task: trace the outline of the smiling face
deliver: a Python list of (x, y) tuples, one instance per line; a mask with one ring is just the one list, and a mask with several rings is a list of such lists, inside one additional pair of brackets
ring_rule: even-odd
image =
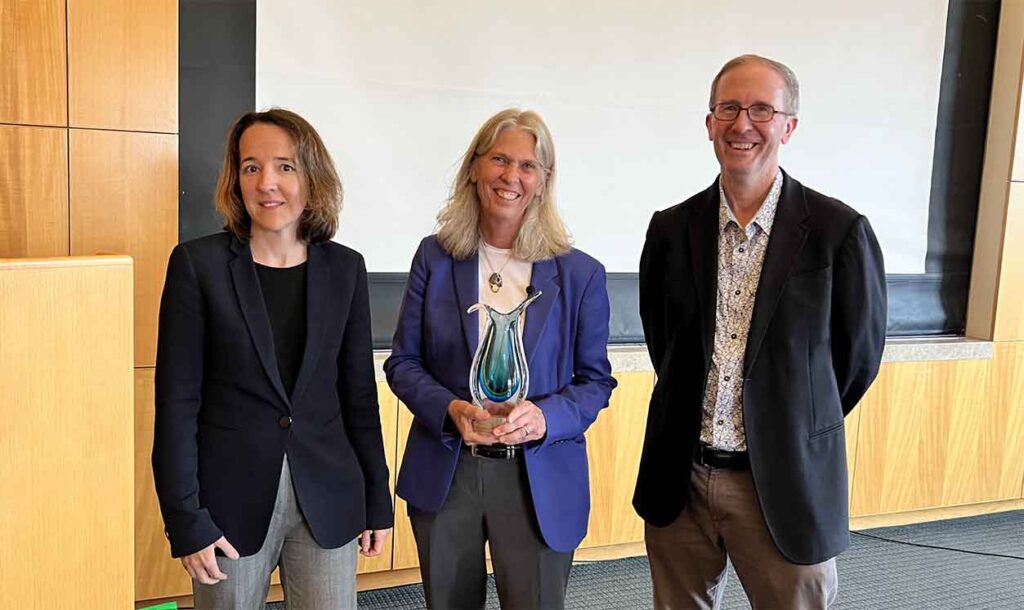
[(517, 128), (507, 128), (501, 132), (490, 149), (476, 158), (471, 168), (470, 181), (476, 186), (482, 220), (486, 224), (514, 225), (518, 231), (529, 203), (542, 192), (544, 178), (544, 169), (536, 156), (536, 139), (530, 132)]
[(298, 235), (299, 221), (306, 204), (306, 190), (305, 181), (298, 166), (296, 147), (288, 132), (278, 126), (265, 123), (256, 123), (244, 131), (239, 142), (239, 186), (246, 211), (251, 219), (251, 230), (253, 238), (270, 233)]
[[(712, 112), (707, 115), (706, 122), (709, 138), (712, 142), (724, 176), (733, 181), (750, 184), (772, 181), (777, 173), (780, 146), (788, 142), (797, 124), (797, 117), (777, 114), (769, 122), (753, 123), (745, 111), (741, 111), (734, 121), (722, 121), (714, 118)], [(790, 111), (785, 102), (785, 83), (781, 75), (764, 63), (753, 61), (738, 66), (723, 74), (715, 89), (714, 104), (734, 103), (745, 108), (755, 104), (766, 104), (782, 112)]]

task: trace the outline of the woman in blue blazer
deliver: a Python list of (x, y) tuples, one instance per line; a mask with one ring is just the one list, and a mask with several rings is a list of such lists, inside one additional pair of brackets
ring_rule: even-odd
[(313, 128), (299, 116), (281, 108), (242, 116), (230, 130), (217, 192), (217, 206), (229, 231), (179, 244), (171, 255), (161, 304), (156, 372), (156, 414), (153, 465), (157, 490), (171, 548), (193, 580), (196, 608), (263, 608), (272, 569), (280, 565), (286, 603), (291, 608), (354, 608), (356, 548), (369, 557), (380, 553), (393, 521), (373, 369), (366, 271), (360, 254), (332, 241), (341, 205), (341, 185), (328, 152)]
[[(586, 533), (590, 502), (585, 432), (606, 405), (615, 386), (607, 356), (609, 306), (603, 265), (570, 245), (569, 235), (555, 208), (555, 154), (549, 131), (537, 113), (510, 108), (491, 117), (480, 129), (463, 158), (451, 198), (439, 215), (439, 232), (424, 239), (414, 257), (391, 354), (384, 366), (390, 387), (414, 415), (396, 491), (408, 502), (428, 605), (432, 608), (484, 608), (486, 591), (485, 542), (489, 542), (501, 605), (508, 608), (562, 608), (573, 552)], [(529, 396), (509, 411), (505, 423), (486, 433), (473, 423), (491, 415), (470, 403), (469, 370), (482, 332), (480, 315), (466, 313), (469, 306), (482, 301), (507, 312), (536, 289), (543, 295), (527, 309), (521, 330), (530, 373)]]

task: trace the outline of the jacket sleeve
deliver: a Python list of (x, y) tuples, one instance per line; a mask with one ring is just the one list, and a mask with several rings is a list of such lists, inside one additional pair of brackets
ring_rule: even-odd
[(173, 557), (179, 557), (196, 552), (210, 545), (223, 535), (199, 500), (197, 431), (202, 392), (204, 359), (204, 319), (202, 297), (196, 273), (186, 249), (179, 245), (173, 251), (170, 258), (160, 308), (155, 383), (155, 424), (152, 462), (158, 499)]
[(347, 436), (362, 470), (365, 482), (367, 529), (388, 529), (393, 526), (393, 514), (389, 484), (389, 473), (384, 452), (379, 407), (373, 363), (371, 323), (367, 275), (364, 259), (358, 254), (356, 259), (355, 286), (338, 358), (338, 374), (337, 387)]
[(617, 382), (612, 376), (607, 351), (609, 332), (610, 308), (604, 267), (598, 264), (585, 286), (579, 311), (573, 356), (574, 370), (572, 381), (561, 391), (536, 400), (535, 404), (543, 410), (548, 431), (541, 445), (546, 446), (558, 441), (576, 438), (583, 434), (596, 419), (600, 410), (606, 407)]
[(650, 222), (640, 260), (639, 275), (639, 310), (646, 343), (655, 372), (659, 372), (665, 355), (667, 325), (664, 307), (664, 248), (661, 242), (658, 229), (659, 213), (655, 212)]
[[(448, 404), (459, 397), (438, 382), (426, 367), (423, 358), (424, 320), (427, 304), (425, 298), (430, 272), (425, 250), (428, 242), (424, 240), (414, 256), (393, 341), (391, 354), (385, 362), (384, 367), (389, 386), (399, 399), (410, 409), (417, 421), (441, 441), (448, 443), (459, 443), (459, 438), (454, 427), (446, 426)], [(459, 332), (458, 328), (451, 332)]]
[(844, 415), (851, 411), (863, 396), (878, 373), (885, 341), (887, 310), (886, 283), (882, 252), (867, 219), (861, 215), (853, 224), (834, 262), (833, 272), (831, 336), (832, 360)]

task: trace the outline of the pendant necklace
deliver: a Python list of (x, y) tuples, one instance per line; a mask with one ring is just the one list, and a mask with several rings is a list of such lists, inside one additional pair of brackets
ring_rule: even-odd
[(510, 253), (500, 268), (496, 270), (491, 262), (486, 250), (486, 245), (481, 244), (480, 251), (483, 254), (485, 262), (491, 273), (488, 279), (489, 288), (491, 292), (496, 294), (500, 291), (503, 285), (503, 281), (501, 273), (513, 257)]

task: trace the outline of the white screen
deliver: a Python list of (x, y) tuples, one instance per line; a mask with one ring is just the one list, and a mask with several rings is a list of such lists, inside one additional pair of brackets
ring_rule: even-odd
[(711, 80), (725, 60), (748, 51), (783, 61), (795, 71), (801, 83), (801, 120), (791, 142), (782, 148), (782, 166), (809, 187), (841, 199), (868, 216), (882, 244), (888, 273), (924, 272), (930, 183), (947, 3), (930, 0), (864, 0), (858, 3), (782, 0), (767, 5), (738, 0), (644, 0), (585, 3), (562, 0), (525, 0), (515, 3), (392, 0), (380, 3), (327, 0), (258, 1), (256, 107), (285, 106), (305, 116), (323, 136), (341, 172), (346, 192), (338, 240), (364, 253), (370, 271), (406, 271), (419, 239), (434, 230), (436, 213), (446, 198), (460, 158), (481, 123), (498, 110), (514, 105), (539, 111), (552, 131), (558, 156), (558, 204), (579, 248), (599, 258), (611, 272), (635, 272), (651, 212), (674, 204), (709, 186), (717, 174), (717, 164), (704, 125)]

